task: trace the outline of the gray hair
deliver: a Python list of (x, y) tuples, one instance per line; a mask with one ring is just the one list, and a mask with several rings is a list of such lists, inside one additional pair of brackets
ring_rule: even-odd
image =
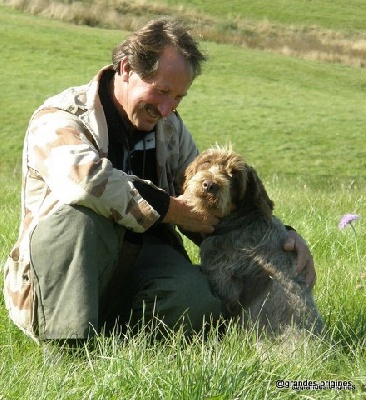
[(181, 20), (168, 17), (163, 17), (151, 21), (134, 33), (130, 34), (125, 40), (114, 48), (112, 55), (113, 69), (117, 71), (119, 70), (121, 60), (126, 56), (131, 69), (139, 75), (141, 79), (147, 79), (153, 76), (158, 68), (158, 61), (165, 48), (173, 45), (191, 66), (193, 71), (193, 79), (201, 74), (202, 64), (208, 58), (199, 49), (198, 44), (189, 31), (189, 27)]

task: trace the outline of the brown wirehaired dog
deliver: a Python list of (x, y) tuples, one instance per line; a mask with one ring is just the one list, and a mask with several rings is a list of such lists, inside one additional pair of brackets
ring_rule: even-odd
[(215, 214), (224, 216), (214, 233), (203, 240), (200, 250), (203, 271), (207, 276), (215, 292), (223, 299), (230, 317), (238, 316), (247, 328), (254, 321), (261, 332), (263, 330), (270, 334), (282, 333), (291, 326), (310, 330), (315, 333), (320, 333), (324, 326), (313, 299), (311, 291), (307, 286), (303, 275), (297, 276), (295, 272), (296, 253), (283, 250), (284, 241), (287, 233), (286, 227), (272, 214), (274, 206), (254, 168), (248, 165), (240, 155), (228, 148), (210, 148), (199, 155), (187, 168), (183, 185), (183, 191), (189, 202), (197, 212), (204, 213), (208, 211)]

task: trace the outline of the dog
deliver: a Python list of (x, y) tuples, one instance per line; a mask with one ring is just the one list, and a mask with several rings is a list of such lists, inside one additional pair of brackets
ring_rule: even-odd
[(296, 253), (282, 249), (288, 230), (273, 214), (274, 204), (269, 197), (266, 190), (255, 169), (246, 163), (243, 158), (230, 147), (217, 147), (204, 150), (186, 169), (182, 189), (187, 201), (197, 213), (211, 213), (222, 218), (214, 233), (205, 237), (200, 246), (200, 254), (203, 271), (207, 276), (214, 292), (220, 296), (226, 306), (229, 318), (238, 317), (245, 327), (257, 325), (259, 331), (271, 335), (284, 333), (288, 328), (303, 329), (319, 334), (324, 330), (324, 323), (317, 310), (310, 288), (306, 285), (304, 274), (297, 276), (295, 272)]

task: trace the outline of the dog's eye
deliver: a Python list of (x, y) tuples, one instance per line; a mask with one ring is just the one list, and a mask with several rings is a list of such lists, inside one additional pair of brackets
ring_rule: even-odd
[(202, 163), (198, 166), (198, 170), (202, 170), (203, 169), (205, 170), (209, 168), (211, 164), (209, 161), (206, 161)]

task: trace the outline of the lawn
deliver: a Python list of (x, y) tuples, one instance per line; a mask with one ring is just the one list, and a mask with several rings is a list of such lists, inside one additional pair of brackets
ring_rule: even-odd
[[(287, 25), (312, 26), (316, 25), (327, 29), (344, 30), (366, 30), (366, 8), (363, 0), (350, 0), (346, 2), (343, 0), (323, 0), (321, 1), (313, 0), (248, 0), (232, 1), (229, 3), (218, 0), (204, 1), (206, 0), (189, 0), (185, 1), (175, 0), (158, 0), (159, 3), (165, 3), (173, 6), (182, 5), (206, 14), (222, 18), (227, 17), (233, 21), (240, 18), (257, 21), (267, 20), (271, 22)], [(148, 1), (153, 3), (156, 1), (150, 0)]]

